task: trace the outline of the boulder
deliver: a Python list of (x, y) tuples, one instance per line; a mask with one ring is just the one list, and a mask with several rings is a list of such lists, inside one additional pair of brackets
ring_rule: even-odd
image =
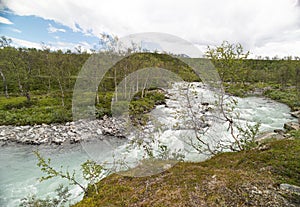
[(276, 129), (275, 128), (274, 133), (276, 133), (284, 136), (285, 134), (284, 130), (280, 129)]
[(102, 135), (103, 134), (101, 129), (97, 129), (96, 133), (99, 135)]
[(288, 122), (284, 124), (284, 129), (286, 129), (288, 131), (295, 130), (299, 130), (300, 128), (300, 124), (296, 122)]
[(298, 123), (300, 123), (300, 111), (293, 111), (295, 112), (291, 112), (291, 114), (293, 117), (298, 118)]
[(103, 134), (117, 137), (121, 138), (125, 138), (124, 131), (124, 121), (115, 119), (111, 117), (106, 116), (101, 120), (79, 120), (75, 122), (69, 122), (65, 124), (44, 124), (32, 126), (0, 126), (0, 142), (9, 141), (20, 143), (33, 145), (42, 144), (57, 144), (59, 145), (65, 142), (73, 143), (77, 143), (82, 140), (89, 139), (93, 139), (96, 137), (101, 138)]
[(295, 112), (291, 112), (291, 115), (294, 117), (299, 119), (300, 117), (300, 111), (293, 111)]
[(287, 184), (280, 184), (280, 189), (286, 191), (300, 195), (300, 187), (298, 186)]
[(272, 139), (276, 139), (278, 140), (283, 139), (285, 138), (283, 134), (281, 134), (274, 132), (266, 132), (264, 133), (263, 133), (257, 136), (256, 138), (256, 142), (261, 143), (265, 140)]

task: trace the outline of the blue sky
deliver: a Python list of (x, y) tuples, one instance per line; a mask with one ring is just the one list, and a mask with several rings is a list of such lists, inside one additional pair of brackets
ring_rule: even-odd
[[(99, 48), (99, 38), (89, 32), (83, 32), (79, 25), (76, 24), (77, 30), (75, 31), (69, 27), (63, 25), (52, 20), (48, 20), (34, 15), (24, 16), (18, 15), (9, 10), (5, 10), (0, 12), (0, 18), (9, 24), (1, 23), (0, 21), (0, 35), (8, 37), (13, 39), (13, 42), (17, 46), (29, 46), (30, 48), (31, 44), (30, 43), (36, 43), (32, 46), (45, 44), (54, 49), (64, 49), (68, 48), (73, 50), (76, 45), (76, 47), (80, 46), (86, 49), (95, 49)], [(22, 41), (17, 40), (24, 40), (23, 45), (22, 45)], [(28, 45), (26, 45), (25, 41), (28, 42)]]
[(148, 32), (159, 32), (166, 33), (180, 37), (192, 43), (204, 52), (208, 45), (213, 46), (220, 45), (225, 39), (231, 43), (241, 43), (245, 49), (250, 51), (251, 57), (263, 56), (300, 56), (300, 0), (225, 0), (150, 0), (108, 0), (53, 0), (49, 1), (45, 0), (0, 0), (0, 34), (11, 38), (16, 46), (25, 47), (41, 47), (41, 41), (53, 49), (73, 49), (79, 45), (87, 50), (99, 47), (100, 34), (103, 33), (121, 37), (135, 33)]

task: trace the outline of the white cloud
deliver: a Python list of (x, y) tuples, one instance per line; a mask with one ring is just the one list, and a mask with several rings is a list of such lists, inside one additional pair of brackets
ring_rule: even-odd
[(8, 19), (0, 16), (0, 25), (1, 23), (4, 24), (14, 24)]
[[(50, 48), (50, 50), (60, 50), (65, 51), (69, 49), (70, 49), (73, 51), (75, 51), (75, 47), (79, 47), (80, 46), (82, 51), (84, 51), (91, 52), (90, 48), (92, 48), (92, 45), (91, 45), (86, 42), (73, 43), (67, 42), (58, 41), (56, 42), (52, 42), (44, 43), (46, 47)], [(42, 43), (33, 42), (17, 38), (9, 37), (12, 41), (12, 45), (16, 47), (20, 47), (33, 48), (42, 49)]]
[[(293, 50), (286, 50), (286, 47), (299, 40), (299, 36), (287, 35), (287, 33), (291, 34), (300, 28), (300, 13), (299, 0), (245, 0), (241, 1), (237, 0), (229, 0), (225, 1), (221, 0), (166, 0), (162, 1), (158, 0), (137, 0), (125, 1), (121, 0), (99, 1), (87, 0), (83, 2), (80, 0), (52, 0), (50, 4), (46, 1), (29, 0), (25, 2), (17, 0), (4, 0), (6, 6), (19, 15), (35, 15), (58, 22), (71, 28), (75, 31), (81, 30), (85, 33), (89, 33), (92, 31), (94, 35), (98, 35), (104, 32), (111, 33), (121, 36), (139, 32), (161, 32), (168, 33), (179, 36), (196, 44), (200, 47), (207, 45), (218, 45), (224, 40), (242, 43), (247, 50), (251, 50), (262, 53), (269, 52), (276, 53), (289, 52), (290, 55)], [(276, 45), (276, 51), (269, 51), (270, 45)]]
[(18, 33), (22, 33), (22, 31), (18, 29), (14, 28), (11, 28), (11, 31)]
[(59, 49), (65, 51), (69, 49), (72, 49), (70, 50), (75, 51), (75, 47), (76, 47), (80, 46), (83, 52), (84, 51), (90, 52), (90, 50), (89, 50), (91, 47), (88, 43), (84, 42), (77, 43), (73, 43), (67, 42), (58, 41), (56, 42), (50, 42), (47, 44), (50, 48), (52, 50), (57, 50)]
[(33, 42), (20, 39), (11, 37), (7, 37), (10, 38), (12, 41), (12, 45), (14, 45), (16, 47), (20, 47), (35, 48), (40, 49), (42, 48), (42, 44), (40, 43)]
[(47, 29), (49, 33), (63, 32), (67, 32), (66, 31), (65, 29), (57, 28), (53, 27), (51, 24), (47, 25), (49, 26)]
[(292, 55), (293, 56), (300, 56), (299, 50), (300, 46), (300, 40), (294, 40), (296, 41), (284, 42), (274, 42), (268, 43), (265, 45), (261, 47), (254, 47), (252, 53), (254, 54), (258, 54), (263, 57), (267, 56), (272, 57), (278, 56), (281, 57)]

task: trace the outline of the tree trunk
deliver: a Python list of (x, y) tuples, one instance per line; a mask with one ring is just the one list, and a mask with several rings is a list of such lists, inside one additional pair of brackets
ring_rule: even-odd
[(7, 98), (9, 98), (8, 91), (8, 89), (6, 79), (1, 69), (0, 70), (0, 74), (3, 80), (3, 84), (5, 96)]
[(24, 95), (24, 92), (23, 87), (21, 83), (21, 81), (19, 75), (18, 76), (18, 84), (21, 95)]
[(28, 103), (29, 102), (31, 101), (31, 97), (28, 91), (26, 91), (25, 95), (27, 99)]
[(295, 83), (298, 96), (297, 95), (298, 98), (299, 103), (300, 101), (300, 65), (296, 70), (296, 72)]
[(96, 105), (99, 104), (99, 97), (98, 90), (96, 90)]
[(62, 106), (64, 107), (65, 105), (64, 100), (64, 96), (65, 98), (63, 88), (61, 82), (59, 78), (57, 78), (59, 85), (61, 93)]
[(146, 79), (144, 83), (144, 86), (143, 86), (141, 98), (144, 98), (145, 92), (146, 87), (148, 82), (149, 76), (149, 74), (148, 74)]
[(139, 79), (138, 74), (136, 74), (136, 92), (140, 91), (139, 90), (139, 82), (138, 77)]
[(115, 101), (118, 101), (118, 95), (117, 92), (118, 94), (117, 82), (116, 71), (116, 67), (114, 70), (114, 78), (115, 92)]
[(51, 91), (51, 78), (49, 78), (48, 81), (48, 93), (52, 92)]

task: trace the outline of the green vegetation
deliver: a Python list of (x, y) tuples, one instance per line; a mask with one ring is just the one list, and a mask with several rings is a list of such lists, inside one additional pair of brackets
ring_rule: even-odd
[(226, 41), (221, 45), (211, 49), (209, 46), (205, 56), (212, 61), (219, 73), (222, 80), (226, 92), (232, 95), (243, 97), (250, 95), (257, 90), (261, 90), (262, 94), (270, 98), (289, 105), (294, 110), (299, 110), (300, 104), (300, 61), (298, 57), (295, 61), (290, 57), (285, 57), (284, 59), (260, 60), (247, 59), (249, 52), (244, 52), (243, 47), (239, 44), (231, 44)]
[(72, 193), (69, 193), (69, 189), (68, 188), (63, 186), (64, 185), (60, 185), (56, 190), (57, 196), (53, 198), (48, 197), (44, 199), (40, 199), (38, 198), (34, 195), (26, 197), (22, 199), (21, 200), (20, 207), (50, 207), (61, 206), (65, 206), (66, 202), (67, 204)]
[[(39, 181), (43, 181), (56, 177), (60, 177), (60, 178), (68, 180), (71, 185), (76, 185), (80, 187), (86, 194), (87, 190), (87, 189), (84, 185), (77, 181), (75, 174), (75, 171), (71, 172), (62, 169), (58, 170), (53, 167), (50, 159), (46, 159), (42, 157), (38, 151), (34, 151), (34, 153), (37, 157), (38, 161), (37, 165), (45, 175), (45, 176), (41, 177)], [(100, 174), (101, 174), (103, 170), (102, 166), (98, 165), (95, 161), (88, 160), (81, 165), (81, 166), (83, 177), (88, 183), (89, 185), (93, 186), (95, 192), (97, 193), (97, 187), (95, 184), (100, 178)]]
[[(72, 91), (78, 74), (85, 61), (91, 56), (86, 53), (74, 54), (69, 51), (65, 53), (61, 51), (51, 51), (48, 49), (41, 50), (20, 48), (13, 48), (7, 44), (2, 48), (0, 48), (0, 74), (2, 78), (0, 81), (0, 125), (17, 125), (49, 123), (60, 123), (72, 120), (71, 106), (72, 96)], [(98, 89), (98, 93), (95, 92), (96, 117), (100, 118), (105, 115), (111, 115), (111, 101), (114, 95), (115, 87), (128, 75), (138, 69), (150, 67), (159, 67), (171, 70), (187, 81), (195, 81), (199, 80), (193, 71), (184, 63), (180, 60), (164, 54), (160, 54), (138, 53), (124, 58), (108, 71), (100, 83)], [(136, 94), (130, 106), (132, 117), (134, 113), (142, 113), (136, 114), (143, 123), (146, 120), (142, 114), (147, 112), (154, 107), (154, 105), (165, 99), (162, 96), (153, 92), (147, 93), (147, 89), (143, 94)], [(135, 93), (139, 93), (140, 89), (138, 87), (131, 90)], [(146, 94), (152, 94), (152, 97)]]
[[(49, 179), (57, 176), (68, 180), (75, 185), (79, 185), (85, 193), (84, 199), (74, 206), (183, 206), (187, 205), (202, 206), (277, 206), (284, 205), (283, 196), (291, 203), (300, 204), (299, 196), (286, 193), (279, 194), (277, 188), (280, 183), (286, 183), (300, 185), (300, 148), (299, 131), (291, 131), (292, 139), (266, 142), (258, 146), (254, 139), (258, 131), (258, 124), (252, 128), (241, 128), (237, 130), (246, 137), (235, 143), (243, 144), (238, 148), (240, 152), (230, 152), (218, 154), (209, 160), (199, 163), (181, 162), (172, 168), (160, 174), (154, 176), (141, 178), (122, 177), (114, 174), (109, 176), (97, 183), (97, 179), (104, 168), (89, 160), (82, 165), (84, 179), (89, 180), (90, 186), (86, 187), (77, 182), (73, 173), (52, 168), (50, 160), (46, 161), (37, 153), (39, 161), (38, 165), (46, 175), (42, 180)], [(44, 123), (64, 122), (72, 120), (71, 109), (72, 90), (79, 72), (84, 62), (90, 57), (89, 53), (75, 54), (69, 52), (29, 49), (21, 49), (11, 48), (9, 44), (0, 49), (0, 74), (2, 78), (0, 104), (0, 124), (13, 124), (18, 125)], [(214, 64), (220, 75), (225, 87), (226, 92), (239, 96), (246, 96), (260, 89), (263, 95), (287, 104), (294, 110), (298, 110), (300, 105), (300, 61), (287, 58), (283, 60), (247, 60), (249, 52), (244, 52), (240, 44), (232, 45), (225, 41), (220, 47), (208, 48), (206, 55)], [(166, 54), (137, 53), (125, 58), (110, 69), (105, 75), (95, 93), (96, 116), (100, 118), (106, 115), (111, 116), (111, 99), (119, 99), (115, 93), (116, 86), (128, 75), (141, 68), (155, 67), (164, 68), (176, 73), (185, 81), (200, 81), (191, 68), (181, 61)], [(165, 96), (156, 88), (145, 90), (137, 85), (130, 90), (134, 95), (130, 103), (123, 101), (118, 102), (116, 113), (122, 112), (125, 107), (129, 106), (129, 115), (135, 124), (144, 125), (148, 119), (146, 114), (157, 104), (165, 103)], [(59, 200), (51, 199), (41, 200), (34, 197), (23, 199), (23, 204), (42, 205), (55, 205)], [(68, 197), (67, 191), (61, 187), (58, 191), (58, 198), (65, 202)], [(232, 120), (229, 115), (225, 120), (232, 124)], [(203, 65), (203, 59), (193, 59)]]
[(295, 205), (300, 205), (300, 199), (297, 195), (286, 193), (278, 193), (277, 186), (282, 183), (288, 183), (300, 186), (300, 141), (298, 137), (290, 140), (283, 140), (267, 142), (257, 148), (246, 151), (222, 153), (204, 162), (199, 163), (181, 162), (176, 165), (172, 168), (160, 174), (148, 177), (139, 178), (125, 177), (114, 174), (106, 177), (97, 184), (99, 191), (97, 195), (90, 187), (83, 200), (75, 205), (76, 207), (109, 206), (187, 206), (193, 205), (198, 206), (284, 206), (282, 196)]
[[(86, 185), (82, 184), (83, 183), (78, 182), (75, 171), (71, 172), (68, 169), (64, 170), (62, 166), (59, 170), (53, 167), (50, 159), (44, 159), (38, 151), (34, 151), (34, 153), (37, 157), (38, 161), (37, 165), (44, 174), (39, 180), (41, 182), (50, 179), (54, 177), (58, 177), (64, 179), (68, 181), (70, 185), (76, 185), (81, 188), (83, 192), (87, 193), (87, 189)], [(68, 206), (70, 206), (70, 200), (71, 194), (68, 188), (60, 184), (56, 190), (57, 196), (52, 198), (48, 197), (44, 199), (39, 198), (34, 195), (29, 195), (26, 197), (21, 199), (20, 207), (29, 207), (27, 206), (36, 207), (48, 207), (65, 206), (68, 202)], [(102, 174), (105, 169), (100, 165), (93, 161), (88, 160), (81, 165), (82, 176), (87, 182), (89, 186), (89, 189), (93, 188), (93, 190), (97, 195), (98, 191), (96, 183), (100, 180)]]
[[(2, 38), (3, 45), (0, 49), (0, 125), (17, 125), (64, 122), (72, 120), (71, 107), (72, 92), (77, 76), (83, 65), (90, 55), (86, 53), (76, 53), (57, 51), (30, 49), (9, 47), (9, 39)], [(288, 57), (283, 60), (247, 60), (248, 52), (244, 52), (240, 44), (234, 45), (224, 42), (220, 47), (210, 48), (206, 54), (211, 60), (220, 74), (227, 93), (239, 96), (245, 96), (260, 87), (266, 96), (287, 104), (294, 110), (299, 109), (300, 67), (300, 61)], [(150, 67), (165, 68), (177, 74), (185, 81), (199, 81), (197, 75), (184, 63), (178, 59), (165, 54), (135, 53), (123, 59), (107, 72), (99, 85), (97, 97), (95, 92), (96, 117), (100, 118), (104, 115), (111, 115), (110, 107), (115, 88), (126, 76), (138, 69)], [(153, 107), (152, 101), (147, 97), (140, 96), (139, 100), (134, 100), (131, 106), (137, 106), (131, 111), (140, 112), (146, 112)], [(194, 59), (201, 64), (205, 64), (204, 59)], [(134, 87), (132, 90), (137, 93), (142, 89)]]
[(300, 139), (300, 130), (293, 130), (288, 133), (292, 134), (290, 135), (298, 139)]
[[(223, 83), (226, 92), (232, 95), (240, 97), (245, 97), (253, 94), (258, 95), (262, 95), (269, 98), (288, 105), (292, 110), (293, 111), (300, 110), (300, 102), (299, 89), (297, 89), (294, 85), (288, 84), (291, 85), (284, 88), (281, 88), (280, 84), (266, 83), (259, 83), (247, 84), (243, 85), (239, 83)], [(255, 94), (255, 92), (257, 89), (259, 93)]]
[(24, 125), (28, 124), (32, 125), (46, 123), (44, 124), (57, 123), (61, 123), (73, 120), (72, 119), (72, 116), (70, 108), (72, 103), (69, 100), (65, 107), (62, 107), (59, 99), (54, 96), (46, 95), (39, 95), (35, 96), (29, 101), (24, 97), (12, 97), (8, 98), (0, 97), (0, 125)]
[(273, 87), (269, 89), (264, 92), (264, 95), (272, 99), (286, 104), (291, 107), (291, 108), (293, 111), (300, 110), (300, 100), (299, 96), (298, 91), (296, 88), (291, 86), (292, 87), (281, 89), (283, 88)]
[(136, 97), (137, 97), (137, 99), (130, 102), (129, 108), (130, 110), (130, 115), (132, 118), (134, 124), (139, 124), (143, 125), (146, 124), (149, 119), (147, 118), (149, 118), (146, 113), (150, 112), (155, 106), (156, 105), (162, 104), (165, 103), (165, 97), (163, 93), (156, 91), (148, 91), (144, 97), (144, 98), (139, 99), (138, 97), (141, 97), (141, 93), (138, 93)]

